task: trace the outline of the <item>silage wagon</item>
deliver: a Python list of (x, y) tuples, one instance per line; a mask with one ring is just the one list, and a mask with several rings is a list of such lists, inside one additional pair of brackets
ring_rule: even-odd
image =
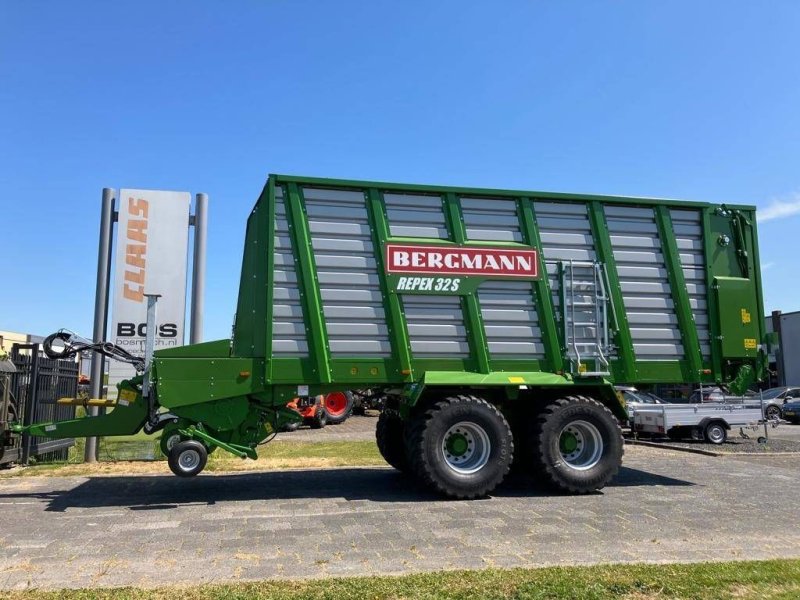
[(256, 457), (256, 447), (295, 416), (285, 406), (290, 399), (345, 389), (383, 389), (387, 404), (377, 424), (377, 444), (388, 463), (451, 498), (475, 498), (489, 493), (506, 475), (513, 460), (556, 489), (580, 494), (602, 488), (620, 468), (623, 449), (618, 420), (627, 416), (612, 384), (701, 383), (745, 388), (765, 373), (763, 313), (754, 207), (636, 198), (365, 182), (271, 175), (248, 219), (236, 316), (231, 339), (157, 351), (141, 376), (121, 383), (118, 404), (106, 415), (63, 422), (9, 427), (10, 432), (59, 437), (162, 432), (162, 448), (174, 473), (187, 477), (201, 472), (209, 452), (221, 448), (242, 457)]

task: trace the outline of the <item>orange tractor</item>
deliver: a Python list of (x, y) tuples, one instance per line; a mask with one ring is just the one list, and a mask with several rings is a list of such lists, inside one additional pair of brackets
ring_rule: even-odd
[[(349, 391), (338, 391), (323, 395), (298, 397), (291, 400), (286, 406), (298, 412), (303, 419), (303, 423), (314, 429), (322, 428), (329, 424), (341, 424), (352, 414), (354, 401), (353, 394)], [(285, 431), (295, 431), (299, 426), (299, 421), (285, 425)]]

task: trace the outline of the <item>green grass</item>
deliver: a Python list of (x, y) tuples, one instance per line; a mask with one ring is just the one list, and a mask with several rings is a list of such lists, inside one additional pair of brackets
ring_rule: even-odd
[(1, 597), (24, 600), (101, 600), (105, 599), (146, 600), (177, 598), (184, 600), (312, 599), (348, 600), (382, 598), (435, 599), (565, 599), (600, 600), (622, 598), (630, 600), (677, 599), (715, 600), (728, 598), (784, 600), (800, 598), (800, 560), (772, 560), (774, 561), (653, 565), (618, 565), (606, 566), (440, 572), (392, 577), (360, 577), (334, 578), (300, 581), (269, 581), (186, 587), (166, 587), (148, 590), (132, 588), (68, 590), (48, 592), (34, 590), (8, 593)]
[[(205, 470), (211, 472), (312, 468), (386, 465), (374, 441), (361, 441), (301, 442), (277, 441), (258, 447), (259, 460), (243, 460), (219, 449), (211, 454)], [(169, 473), (169, 469), (159, 452), (157, 460), (102, 460), (105, 454), (101, 451), (101, 461), (93, 464), (81, 464), (83, 453), (82, 447), (72, 454), (69, 461), (38, 464), (5, 473), (0, 472), (0, 478), (12, 476), (80, 476), (103, 475)]]

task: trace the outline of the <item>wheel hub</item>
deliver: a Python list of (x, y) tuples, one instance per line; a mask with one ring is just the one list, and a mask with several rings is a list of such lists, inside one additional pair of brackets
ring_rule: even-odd
[(462, 433), (455, 433), (446, 439), (447, 450), (452, 456), (461, 457), (469, 450), (470, 443)]
[(560, 440), (560, 449), (563, 454), (570, 454), (574, 452), (579, 447), (581, 443), (576, 435), (571, 431), (566, 431), (562, 433)]
[(454, 471), (460, 474), (470, 474), (476, 472), (485, 466), (488, 462), (491, 449), (491, 444), (488, 434), (481, 426), (474, 422), (462, 421), (449, 428), (442, 439), (441, 449), (446, 464)]
[(561, 457), (566, 465), (573, 469), (583, 471), (594, 467), (602, 458), (604, 446), (602, 438), (596, 426), (588, 421), (578, 420), (569, 423), (563, 428), (559, 436), (559, 448)]
[(199, 453), (195, 450), (185, 450), (179, 457), (178, 461), (179, 465), (182, 469), (186, 471), (190, 471), (198, 465), (200, 461), (200, 457)]

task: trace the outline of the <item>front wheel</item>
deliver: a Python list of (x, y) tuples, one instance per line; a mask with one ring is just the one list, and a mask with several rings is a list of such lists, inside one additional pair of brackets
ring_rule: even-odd
[(559, 399), (543, 408), (533, 428), (533, 455), (531, 459), (535, 471), (549, 486), (562, 491), (578, 494), (593, 492), (603, 488), (617, 473), (621, 465), (623, 450), (622, 434), (617, 420), (608, 408), (599, 402), (587, 397), (575, 396)]
[(781, 420), (781, 408), (773, 404), (771, 404), (766, 407), (765, 412), (765, 416), (767, 420)]
[(168, 459), (168, 463), (170, 468), (174, 474), (180, 477), (191, 477), (200, 473), (206, 465), (208, 456), (207, 450), (203, 444), (195, 440), (186, 440), (175, 444), (169, 452)]
[(457, 499), (471, 499), (484, 496), (493, 490), (504, 478), (509, 470), (513, 455), (513, 437), (507, 421), (497, 408), (483, 399), (472, 396), (454, 396), (435, 403), (414, 418), (406, 427), (406, 453), (413, 472), (427, 486), (446, 496)]

